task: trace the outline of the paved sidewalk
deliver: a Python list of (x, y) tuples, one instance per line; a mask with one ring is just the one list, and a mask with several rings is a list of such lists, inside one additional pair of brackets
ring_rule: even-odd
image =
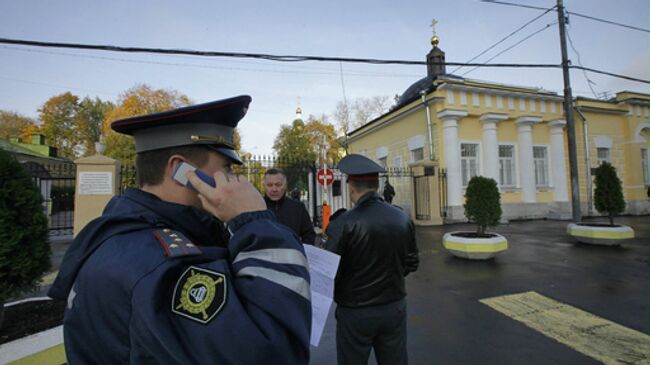
[[(481, 262), (468, 261), (451, 256), (442, 246), (442, 237), (445, 232), (460, 230), (475, 230), (474, 226), (465, 224), (436, 227), (418, 227), (417, 234), (421, 257), (420, 269), (407, 277), (408, 307), (408, 347), (410, 364), (541, 364), (599, 364), (602, 363), (576, 350), (579, 346), (566, 345), (478, 301), (484, 299), (513, 294), (533, 292), (558, 303), (558, 307), (570, 309), (569, 314), (578, 311), (603, 323), (607, 320), (615, 323), (598, 332), (600, 325), (588, 327), (587, 339), (592, 331), (602, 339), (616, 332), (607, 330), (617, 324), (626, 327), (645, 339), (646, 359), (636, 358), (631, 363), (648, 364), (648, 351), (650, 284), (649, 272), (650, 252), (650, 232), (649, 217), (640, 217), (618, 217), (615, 222), (630, 225), (635, 229), (636, 237), (619, 247), (588, 246), (576, 242), (565, 233), (568, 222), (544, 220), (517, 222), (499, 226), (495, 229), (509, 240), (510, 249), (493, 260)], [(312, 349), (311, 365), (334, 364), (336, 360), (335, 345), (335, 321), (332, 310), (320, 346)], [(567, 334), (565, 340), (573, 340), (574, 335), (585, 334), (576, 332)], [(607, 348), (602, 351), (614, 354), (621, 349)], [(542, 310), (556, 315), (552, 308)], [(608, 338), (616, 346), (616, 338)], [(370, 364), (375, 364), (372, 354)]]

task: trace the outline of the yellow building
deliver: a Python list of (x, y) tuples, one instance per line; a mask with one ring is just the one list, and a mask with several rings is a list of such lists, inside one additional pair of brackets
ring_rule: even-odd
[[(465, 188), (471, 176), (480, 175), (494, 178), (499, 185), (504, 219), (546, 218), (571, 219), (571, 187), (569, 175), (568, 147), (562, 95), (540, 89), (466, 79), (446, 74), (444, 65), (433, 64), (444, 60), (444, 54), (437, 46), (437, 37), (433, 37), (431, 50), (427, 57), (427, 76), (411, 85), (401, 96), (395, 109), (351, 132), (348, 137), (349, 153), (360, 153), (388, 167), (412, 167), (413, 179), (399, 181), (395, 186), (397, 193), (394, 203), (405, 208), (418, 224), (439, 224), (444, 222), (465, 221), (463, 205)], [(648, 142), (650, 138), (650, 95), (623, 91), (608, 101), (579, 98), (575, 100), (575, 118), (582, 215), (595, 215), (591, 169), (606, 160), (612, 163), (623, 183), (627, 214), (648, 214)]]

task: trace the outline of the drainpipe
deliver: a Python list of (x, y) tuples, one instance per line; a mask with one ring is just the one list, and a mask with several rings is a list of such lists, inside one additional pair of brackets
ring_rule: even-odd
[(587, 120), (585, 116), (581, 111), (579, 107), (577, 107), (573, 110), (575, 110), (581, 119), (583, 126), (583, 140), (585, 151), (586, 177), (587, 176), (586, 182), (587, 188), (587, 215), (590, 216), (592, 215), (593, 196), (592, 187), (591, 162), (590, 152), (590, 148), (588, 134), (588, 125)]
[(426, 101), (426, 89), (425, 89), (420, 92), (420, 94), (422, 98), (422, 102), (426, 111), (427, 123), (428, 132), (429, 146), (429, 154), (430, 160), (434, 161), (433, 148), (433, 142), (432, 131), (431, 122), (430, 111), (428, 105)]

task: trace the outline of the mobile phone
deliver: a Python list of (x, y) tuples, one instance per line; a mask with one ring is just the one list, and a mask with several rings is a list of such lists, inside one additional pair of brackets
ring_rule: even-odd
[(187, 177), (187, 173), (190, 171), (194, 171), (199, 178), (204, 182), (213, 187), (216, 187), (216, 183), (213, 177), (198, 169), (190, 164), (186, 162), (182, 161), (175, 169), (172, 175), (173, 179), (183, 185), (192, 190), (196, 191)]

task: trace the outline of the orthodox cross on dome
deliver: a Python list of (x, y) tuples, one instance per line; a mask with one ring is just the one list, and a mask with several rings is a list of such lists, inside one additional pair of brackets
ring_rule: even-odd
[(439, 38), (437, 35), (436, 28), (435, 28), (438, 22), (435, 18), (433, 18), (430, 26), (431, 26), (433, 34), (432, 38), (431, 39), (431, 43), (434, 48), (437, 47), (437, 46), (439, 42)]

